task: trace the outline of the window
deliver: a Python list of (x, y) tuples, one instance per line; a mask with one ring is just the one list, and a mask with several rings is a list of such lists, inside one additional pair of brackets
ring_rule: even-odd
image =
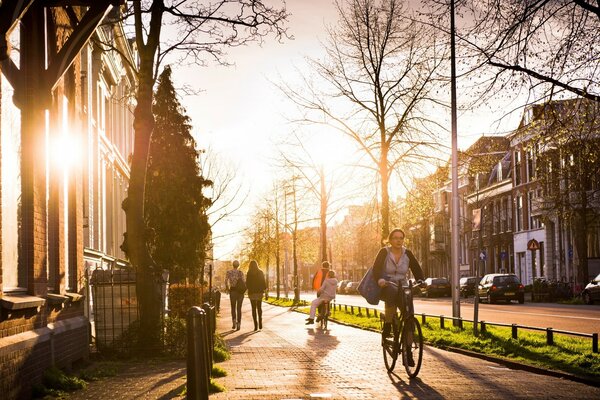
[(533, 149), (529, 149), (526, 154), (527, 170), (527, 180), (528, 182), (534, 180), (536, 176), (536, 159), (535, 150)]
[(508, 198), (506, 197), (501, 199), (500, 204), (500, 232), (505, 232), (508, 230), (507, 225), (507, 220), (508, 202)]
[(521, 183), (521, 155), (519, 150), (514, 151), (514, 161), (515, 159), (514, 165), (514, 169), (515, 185), (520, 185)]
[(1, 195), (2, 212), (1, 217), (1, 245), (2, 279), (1, 283), (3, 292), (15, 290), (25, 290), (27, 283), (27, 275), (24, 269), (19, 269), (18, 250), (19, 224), (18, 216), (20, 212), (21, 182), (21, 169), (19, 157), (21, 144), (20, 110), (15, 106), (12, 100), (14, 91), (4, 76), (0, 73), (0, 90), (2, 94), (0, 101), (2, 110), (0, 144), (2, 151), (0, 155), (2, 168), (0, 169), (2, 186)]
[(523, 230), (523, 196), (519, 195), (515, 198), (516, 211), (515, 232), (519, 232)]

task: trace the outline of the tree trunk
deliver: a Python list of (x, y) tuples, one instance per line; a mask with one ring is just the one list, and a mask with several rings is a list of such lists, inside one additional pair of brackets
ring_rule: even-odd
[(153, 86), (152, 63), (142, 56), (142, 64), (139, 75), (139, 86), (137, 96), (137, 103), (134, 113), (134, 123), (135, 139), (128, 192), (127, 203), (125, 208), (127, 228), (127, 253), (130, 261), (136, 272), (136, 286), (138, 301), (140, 325), (140, 334), (138, 340), (139, 347), (144, 350), (158, 348), (160, 339), (161, 305), (161, 274), (153, 264), (147, 245), (146, 227), (144, 217), (144, 198), (146, 175), (146, 167), (148, 158), (150, 139), (154, 124), (154, 119), (152, 111)]
[(379, 169), (381, 180), (381, 216), (382, 220), (381, 231), (381, 245), (383, 246), (386, 242), (390, 230), (389, 223), (389, 187), (388, 189), (389, 181), (389, 177), (388, 156), (387, 158), (388, 151), (387, 147), (384, 145), (381, 150), (381, 155)]
[(326, 219), (327, 215), (327, 198), (325, 182), (325, 177), (323, 168), (321, 165), (320, 174), (320, 217), (321, 239), (320, 251), (321, 255), (321, 261), (327, 261), (327, 223)]

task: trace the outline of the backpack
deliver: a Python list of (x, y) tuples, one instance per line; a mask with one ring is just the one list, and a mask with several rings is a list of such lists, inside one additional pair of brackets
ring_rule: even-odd
[(247, 289), (246, 284), (244, 281), (243, 275), (241, 272), (239, 277), (236, 283), (236, 284), (233, 289), (238, 293), (243, 294), (245, 293)]

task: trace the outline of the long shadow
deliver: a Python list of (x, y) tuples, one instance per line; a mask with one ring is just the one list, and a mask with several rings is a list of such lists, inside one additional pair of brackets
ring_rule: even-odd
[(393, 385), (402, 396), (404, 398), (411, 398), (444, 399), (445, 397), (432, 387), (425, 383), (418, 377), (410, 379), (406, 375), (402, 376), (401, 373), (393, 372), (388, 372), (388, 375)]

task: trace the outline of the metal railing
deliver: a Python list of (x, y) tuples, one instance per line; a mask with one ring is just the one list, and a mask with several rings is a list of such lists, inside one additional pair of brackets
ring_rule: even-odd
[[(486, 326), (494, 326), (511, 328), (512, 339), (518, 339), (518, 333), (519, 329), (526, 330), (546, 332), (546, 343), (549, 345), (554, 345), (554, 335), (559, 334), (586, 338), (590, 338), (592, 343), (592, 353), (599, 353), (599, 337), (598, 333), (585, 333), (556, 329), (550, 327), (544, 328), (515, 324), (500, 323), (484, 321), (479, 322), (481, 332), (486, 332)], [(331, 305), (333, 311), (337, 310), (341, 311), (343, 307), (345, 312), (349, 312), (354, 315), (356, 309), (358, 315), (362, 315), (364, 310), (365, 316), (370, 317), (372, 313), (374, 317), (378, 317), (379, 310), (367, 307), (342, 304), (336, 303), (334, 299)], [(463, 322), (473, 323), (475, 321), (466, 319), (446, 316), (421, 313), (415, 313), (415, 316), (420, 316), (424, 325), (428, 317), (433, 318), (438, 318), (440, 322), (440, 328), (445, 330), (445, 320), (457, 321), (458, 328), (463, 329)]]

